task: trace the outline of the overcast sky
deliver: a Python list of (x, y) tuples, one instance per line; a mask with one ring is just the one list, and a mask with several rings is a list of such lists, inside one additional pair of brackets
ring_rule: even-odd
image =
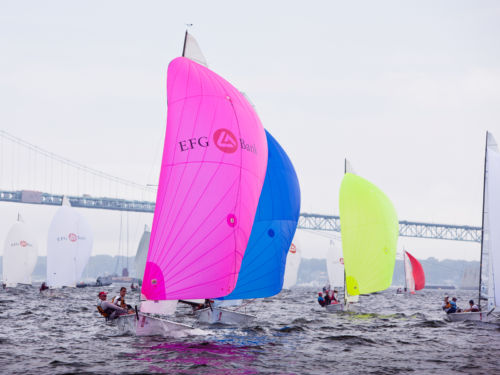
[[(211, 68), (250, 96), (266, 128), (276, 137), (292, 159), (298, 173), (302, 192), (302, 212), (338, 214), (338, 192), (343, 173), (343, 159), (348, 156), (358, 174), (379, 186), (393, 201), (400, 219), (441, 223), (480, 225), (485, 132), (488, 128), (500, 141), (500, 1), (453, 1), (318, 1), (314, 2), (284, 1), (150, 1), (146, 2), (116, 1), (0, 1), (0, 128), (43, 148), (99, 170), (143, 184), (157, 183), (166, 118), (166, 72), (169, 61), (181, 54), (186, 23), (193, 23), (192, 34), (197, 38)], [(420, 257), (479, 259), (479, 245), (402, 238), (399, 244)], [(19, 209), (40, 234), (41, 255), (45, 253), (45, 233), (55, 209), (0, 203), (0, 239), (4, 237)], [(116, 253), (121, 213), (80, 211), (88, 216), (96, 234), (95, 253)], [(305, 257), (324, 256), (327, 240), (312, 234), (300, 234)], [(130, 246), (135, 248), (144, 224), (152, 220), (152, 215), (131, 214)], [(30, 187), (46, 191), (47, 180), (40, 177)], [(2, 176), (0, 188), (14, 187), (8, 176)]]

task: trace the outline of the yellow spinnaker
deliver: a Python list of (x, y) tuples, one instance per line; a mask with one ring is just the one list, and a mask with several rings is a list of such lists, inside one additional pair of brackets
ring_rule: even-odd
[(391, 286), (394, 269), (399, 227), (396, 211), (392, 203), (382, 191), (370, 182), (354, 174), (346, 173), (341, 184), (339, 202), (341, 226), (341, 232), (346, 281), (346, 288), (349, 295), (365, 294), (383, 290)]

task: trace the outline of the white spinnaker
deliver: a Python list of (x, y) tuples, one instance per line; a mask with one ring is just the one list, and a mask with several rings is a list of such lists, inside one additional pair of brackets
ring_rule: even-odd
[(407, 257), (406, 252), (405, 251), (403, 255), (404, 259), (404, 267), (405, 273), (406, 287), (409, 292), (414, 293), (415, 291), (415, 284), (412, 269), (411, 263), (408, 256)]
[(89, 259), (92, 250), (93, 240), (92, 230), (84, 217), (68, 204), (64, 204), (56, 213), (49, 228), (47, 247), (47, 280), (48, 286), (55, 288), (66, 286), (75, 286), (81, 277), (84, 269)]
[(146, 262), (149, 245), (151, 233), (147, 225), (146, 225), (142, 236), (140, 240), (135, 258), (134, 268), (135, 270), (135, 276), (139, 279), (143, 279)]
[(487, 144), (486, 167), (485, 185), (484, 222), (484, 229), (486, 241), (483, 241), (483, 268), (486, 260), (488, 263), (488, 310), (500, 305), (500, 205), (500, 154), (495, 140), (492, 135), (488, 132)]
[(298, 272), (300, 266), (301, 260), (301, 251), (299, 246), (296, 240), (293, 240), (287, 255), (284, 279), (283, 289), (289, 289), (297, 284)]
[(208, 68), (207, 62), (195, 38), (186, 31), (184, 49), (183, 53), (183, 57), (189, 58), (189, 59), (198, 63)]
[(145, 300), (141, 302), (140, 309), (141, 312), (146, 313), (156, 314), (163, 315), (171, 315), (175, 313), (176, 308), (178, 301), (176, 300), (160, 300), (156, 301), (150, 300)]
[(21, 221), (17, 221), (10, 229), (5, 240), (3, 258), (3, 282), (9, 287), (15, 287), (18, 283), (27, 284), (31, 284), (31, 275), (36, 265), (38, 254), (38, 247), (37, 242), (33, 233), (27, 225)]
[(342, 251), (341, 246), (339, 246), (332, 240), (330, 240), (330, 245), (327, 254), (326, 260), (327, 270), (329, 281), (331, 288), (338, 287), (344, 287), (344, 267), (343, 262)]

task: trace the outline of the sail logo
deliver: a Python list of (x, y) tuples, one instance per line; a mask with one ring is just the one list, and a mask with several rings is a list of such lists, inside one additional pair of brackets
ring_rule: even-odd
[(218, 149), (226, 153), (233, 153), (237, 150), (238, 146), (237, 138), (235, 136), (230, 130), (223, 128), (217, 130), (214, 134), (213, 138), (214, 142)]
[(70, 233), (66, 236), (60, 236), (56, 237), (56, 241), (58, 242), (65, 241), (75, 242), (79, 240), (86, 240), (86, 237), (78, 235), (74, 233)]
[(18, 242), (11, 242), (10, 245), (12, 247), (20, 246), (21, 247), (30, 247), (34, 246), (30, 243), (24, 240), (22, 240)]
[(289, 250), (292, 254), (295, 254), (296, 252), (296, 246), (292, 243)]
[(344, 265), (344, 258), (342, 257), (340, 258), (339, 259), (340, 264)]

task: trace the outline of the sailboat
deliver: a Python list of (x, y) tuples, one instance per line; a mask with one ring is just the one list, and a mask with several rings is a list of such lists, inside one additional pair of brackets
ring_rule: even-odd
[[(333, 240), (330, 240), (330, 244), (326, 259), (327, 271), (330, 288), (332, 290), (336, 290), (336, 288), (345, 288), (344, 283), (344, 260), (342, 255), (342, 251), (341, 247), (337, 246)], [(331, 312), (342, 311), (344, 306), (343, 303), (334, 303), (326, 306), (326, 311)]]
[(283, 288), (288, 290), (297, 284), (298, 276), (298, 272), (300, 267), (301, 261), (301, 251), (300, 242), (295, 238), (290, 246), (287, 256), (284, 278)]
[(404, 290), (414, 295), (416, 291), (421, 290), (425, 287), (425, 274), (422, 266), (420, 262), (407, 251), (404, 251), (403, 255), (404, 257), (405, 286)]
[(93, 237), (91, 229), (86, 219), (72, 207), (67, 197), (64, 197), (62, 205), (55, 214), (50, 225), (48, 233), (47, 250), (47, 283), (50, 288), (75, 287), (80, 278), (89, 259), (91, 254), (93, 243)]
[(146, 260), (150, 241), (151, 233), (148, 226), (145, 225), (144, 231), (139, 242), (134, 262), (134, 266), (135, 272), (134, 274), (137, 279), (141, 280), (144, 274), (146, 264)]
[(345, 304), (352, 302), (351, 298), (357, 299), (360, 294), (368, 294), (387, 289), (392, 283), (399, 229), (397, 214), (391, 201), (377, 186), (353, 173), (349, 172), (346, 164), (346, 172), (341, 184), (339, 199), (342, 244), (345, 273)]
[(228, 305), (240, 305), (243, 301), (256, 298), (265, 298), (278, 294), (281, 290), (283, 285), (286, 261), (288, 252), (295, 233), (300, 212), (300, 189), (298, 179), (294, 168), (287, 154), (272, 135), (266, 130), (268, 150), (268, 159), (266, 175), (253, 225), (252, 230), (241, 266), (235, 289), (228, 295), (216, 300), (214, 305), (196, 312), (199, 321), (206, 323), (241, 324), (250, 322), (255, 316), (237, 311), (239, 307), (232, 310), (227, 309)]
[[(493, 321), (497, 321), (500, 317), (494, 311), (500, 304), (500, 195), (498, 192), (500, 188), (500, 153), (496, 142), (492, 134), (487, 131), (486, 138), (483, 189), (482, 227), (481, 250), (481, 255), (479, 277), (478, 305), (482, 311), (478, 312), (464, 312), (447, 314), (448, 319), (452, 321), (463, 321), (467, 320), (484, 321), (488, 322)], [(487, 301), (486, 306), (481, 306), (481, 301)]]
[(31, 285), (31, 275), (36, 265), (38, 254), (38, 248), (36, 239), (29, 227), (24, 222), (19, 214), (17, 220), (10, 229), (4, 242), (3, 265), (3, 283), (8, 287), (14, 287), (18, 284), (24, 284)]
[(208, 299), (226, 296), (233, 291), (251, 231), (266, 172), (268, 151), (265, 132), (255, 111), (241, 93), (227, 81), (206, 67), (195, 39), (186, 30), (183, 56), (175, 59), (169, 64), (167, 76), (167, 123), (162, 162), (151, 236), (141, 290), (141, 306), (135, 317), (135, 331), (136, 335), (164, 334), (187, 327), (166, 319), (155, 317), (150, 314), (170, 315), (174, 313), (178, 300), (193, 299)]

